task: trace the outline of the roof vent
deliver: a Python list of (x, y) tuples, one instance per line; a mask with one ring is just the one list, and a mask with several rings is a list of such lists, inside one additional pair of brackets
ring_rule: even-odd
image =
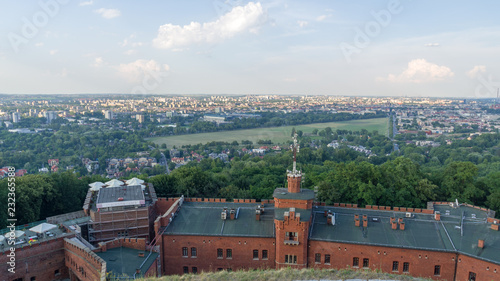
[(119, 201), (124, 201), (124, 198), (122, 197), (120, 197), (116, 200)]

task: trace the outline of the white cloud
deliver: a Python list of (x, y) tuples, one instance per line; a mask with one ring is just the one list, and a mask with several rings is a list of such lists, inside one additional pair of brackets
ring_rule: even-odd
[(472, 68), (474, 69), (472, 69), (466, 73), (468, 77), (470, 77), (472, 79), (478, 78), (479, 74), (487, 72), (486, 71), (486, 66), (482, 65), (477, 65)]
[(379, 80), (394, 82), (402, 82), (421, 83), (437, 81), (443, 80), (446, 78), (453, 77), (454, 75), (450, 68), (445, 66), (441, 66), (428, 62), (424, 59), (416, 59), (409, 62), (407, 68), (400, 75), (389, 74), (386, 79), (376, 79)]
[(100, 67), (106, 64), (104, 62), (102, 58), (103, 57), (96, 57), (93, 64), (91, 65), (95, 67)]
[(55, 50), (50, 50), (49, 54), (50, 52), (50, 55), (54, 55), (59, 52), (57, 51), (59, 50), (53, 49)]
[(80, 1), (79, 6), (84, 6), (93, 5), (93, 1), (91, 0), (89, 1), (81, 2)]
[(438, 43), (428, 43), (423, 46), (427, 47), (438, 47), (441, 45)]
[(140, 82), (145, 75), (152, 76), (161, 76), (169, 70), (169, 66), (165, 64), (161, 64), (153, 60), (144, 60), (140, 59), (133, 62), (126, 64), (120, 64), (117, 68), (121, 75), (131, 82)]
[(316, 20), (317, 21), (322, 22), (320, 21), (324, 21), (327, 17), (328, 19), (329, 15), (321, 15), (317, 17)]
[(124, 52), (123, 53), (123, 54), (128, 55), (132, 55), (136, 53), (138, 51), (131, 49), (128, 50)]
[(309, 22), (300, 20), (298, 21), (297, 22), (297, 23), (300, 27), (304, 27), (308, 25), (308, 23)]
[(34, 45), (37, 47), (43, 47), (44, 45), (44, 43), (43, 42), (39, 42)]
[(234, 36), (245, 31), (256, 32), (257, 27), (265, 20), (265, 14), (260, 3), (249, 2), (246, 6), (236, 6), (229, 12), (221, 16), (215, 21), (206, 23), (192, 22), (188, 25), (183, 26), (170, 24), (166, 24), (159, 27), (158, 36), (153, 41), (153, 45), (158, 48), (173, 49), (198, 43), (215, 43)]
[(109, 9), (101, 8), (94, 11), (94, 12), (100, 15), (104, 18), (106, 19), (110, 19), (118, 17), (122, 14), (121, 13), (119, 10), (115, 9)]

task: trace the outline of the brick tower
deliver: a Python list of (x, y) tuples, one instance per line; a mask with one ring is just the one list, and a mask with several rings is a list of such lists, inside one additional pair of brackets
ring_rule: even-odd
[(287, 172), (287, 178), (288, 188), (277, 188), (274, 192), (273, 196), (275, 201), (275, 217), (276, 239), (276, 268), (286, 267), (303, 268), (307, 268), (307, 251), (309, 228), (311, 223), (312, 211), (312, 205), (314, 198), (314, 191), (306, 189), (302, 190), (301, 185), (302, 173), (296, 169), (296, 155), (299, 150), (299, 146), (297, 142), (297, 134), (295, 134), (293, 140), (293, 145), (291, 146), (293, 153), (293, 169)]

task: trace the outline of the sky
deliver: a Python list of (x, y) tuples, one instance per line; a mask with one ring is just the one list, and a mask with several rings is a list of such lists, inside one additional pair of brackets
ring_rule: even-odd
[(367, 0), (363, 1), (299, 1), (265, 0), (252, 2), (240, 0), (156, 0), (147, 1), (61, 0), (11, 1), (1, 0), (0, 49), (0, 93), (15, 94), (85, 94), (89, 93), (158, 94), (313, 95), (442, 97), (488, 98), (495, 97), (500, 86), (500, 23), (498, 16), (500, 1), (430, 1)]

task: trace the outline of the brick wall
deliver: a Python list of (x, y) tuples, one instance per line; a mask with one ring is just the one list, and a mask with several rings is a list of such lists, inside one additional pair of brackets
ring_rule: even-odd
[(58, 238), (52, 240), (41, 242), (43, 243), (35, 243), (30, 246), (26, 246), (22, 248), (17, 248), (15, 252), (15, 273), (11, 274), (6, 270), (11, 267), (7, 263), (11, 258), (7, 256), (11, 251), (7, 251), (7, 247), (5, 247), (3, 252), (0, 252), (0, 280), (13, 280), (19, 278), (23, 278), (23, 280), (29, 280), (34, 277), (38, 280), (57, 280), (69, 278), (68, 270), (65, 265), (64, 238)]
[(456, 281), (467, 281), (470, 273), (471, 272), (476, 273), (476, 281), (487, 280), (500, 280), (500, 265), (491, 263), (474, 258), (465, 255), (459, 254), (458, 257)]
[(99, 249), (94, 252), (104, 252), (111, 249), (120, 247), (124, 247), (138, 250), (145, 251), (146, 249), (146, 239), (142, 238), (118, 238), (113, 240), (99, 243)]
[[(369, 258), (369, 269), (396, 274), (408, 274), (414, 276), (430, 278), (437, 280), (453, 280), (454, 277), (456, 253), (444, 252), (430, 251), (373, 246), (319, 241), (309, 241), (309, 257), (308, 261), (309, 267), (320, 268), (334, 268), (338, 269), (345, 268), (353, 268), (353, 258), (359, 258), (359, 268), (363, 269), (363, 259)], [(403, 263), (409, 262), (409, 273), (403, 273)], [(435, 265), (440, 266), (440, 275), (434, 276)], [(330, 264), (325, 264), (325, 254), (330, 254)], [(315, 254), (320, 254), (321, 259), (319, 263), (315, 263)], [(393, 261), (398, 262), (398, 271), (393, 271)]]
[(313, 204), (313, 200), (301, 200), (285, 199), (281, 199), (275, 198), (275, 203), (274, 201), (275, 208), (294, 208), (307, 209), (311, 209)]
[(106, 280), (106, 264), (104, 260), (98, 256), (93, 252), (87, 248), (83, 248), (78, 244), (73, 242), (68, 239), (64, 239), (65, 257), (65, 264), (68, 268), (73, 279), (74, 279), (74, 276), (83, 281), (94, 281), (99, 280), (103, 281)]
[[(220, 268), (233, 270), (259, 268), (274, 268), (275, 264), (275, 238), (230, 237), (196, 236), (163, 235), (163, 255), (164, 259), (162, 267), (164, 274), (183, 274), (183, 267), (188, 266), (190, 274), (193, 267), (197, 267), (197, 272), (208, 271), (216, 271)], [(182, 247), (188, 247), (188, 257), (182, 257)], [(223, 258), (217, 258), (217, 249), (223, 249)], [(191, 257), (191, 248), (195, 247), (197, 253), (196, 257)], [(262, 250), (267, 250), (268, 256), (265, 261), (262, 257)], [(227, 258), (227, 249), (232, 249), (232, 258)], [(258, 249), (258, 259), (253, 259), (253, 251)]]

